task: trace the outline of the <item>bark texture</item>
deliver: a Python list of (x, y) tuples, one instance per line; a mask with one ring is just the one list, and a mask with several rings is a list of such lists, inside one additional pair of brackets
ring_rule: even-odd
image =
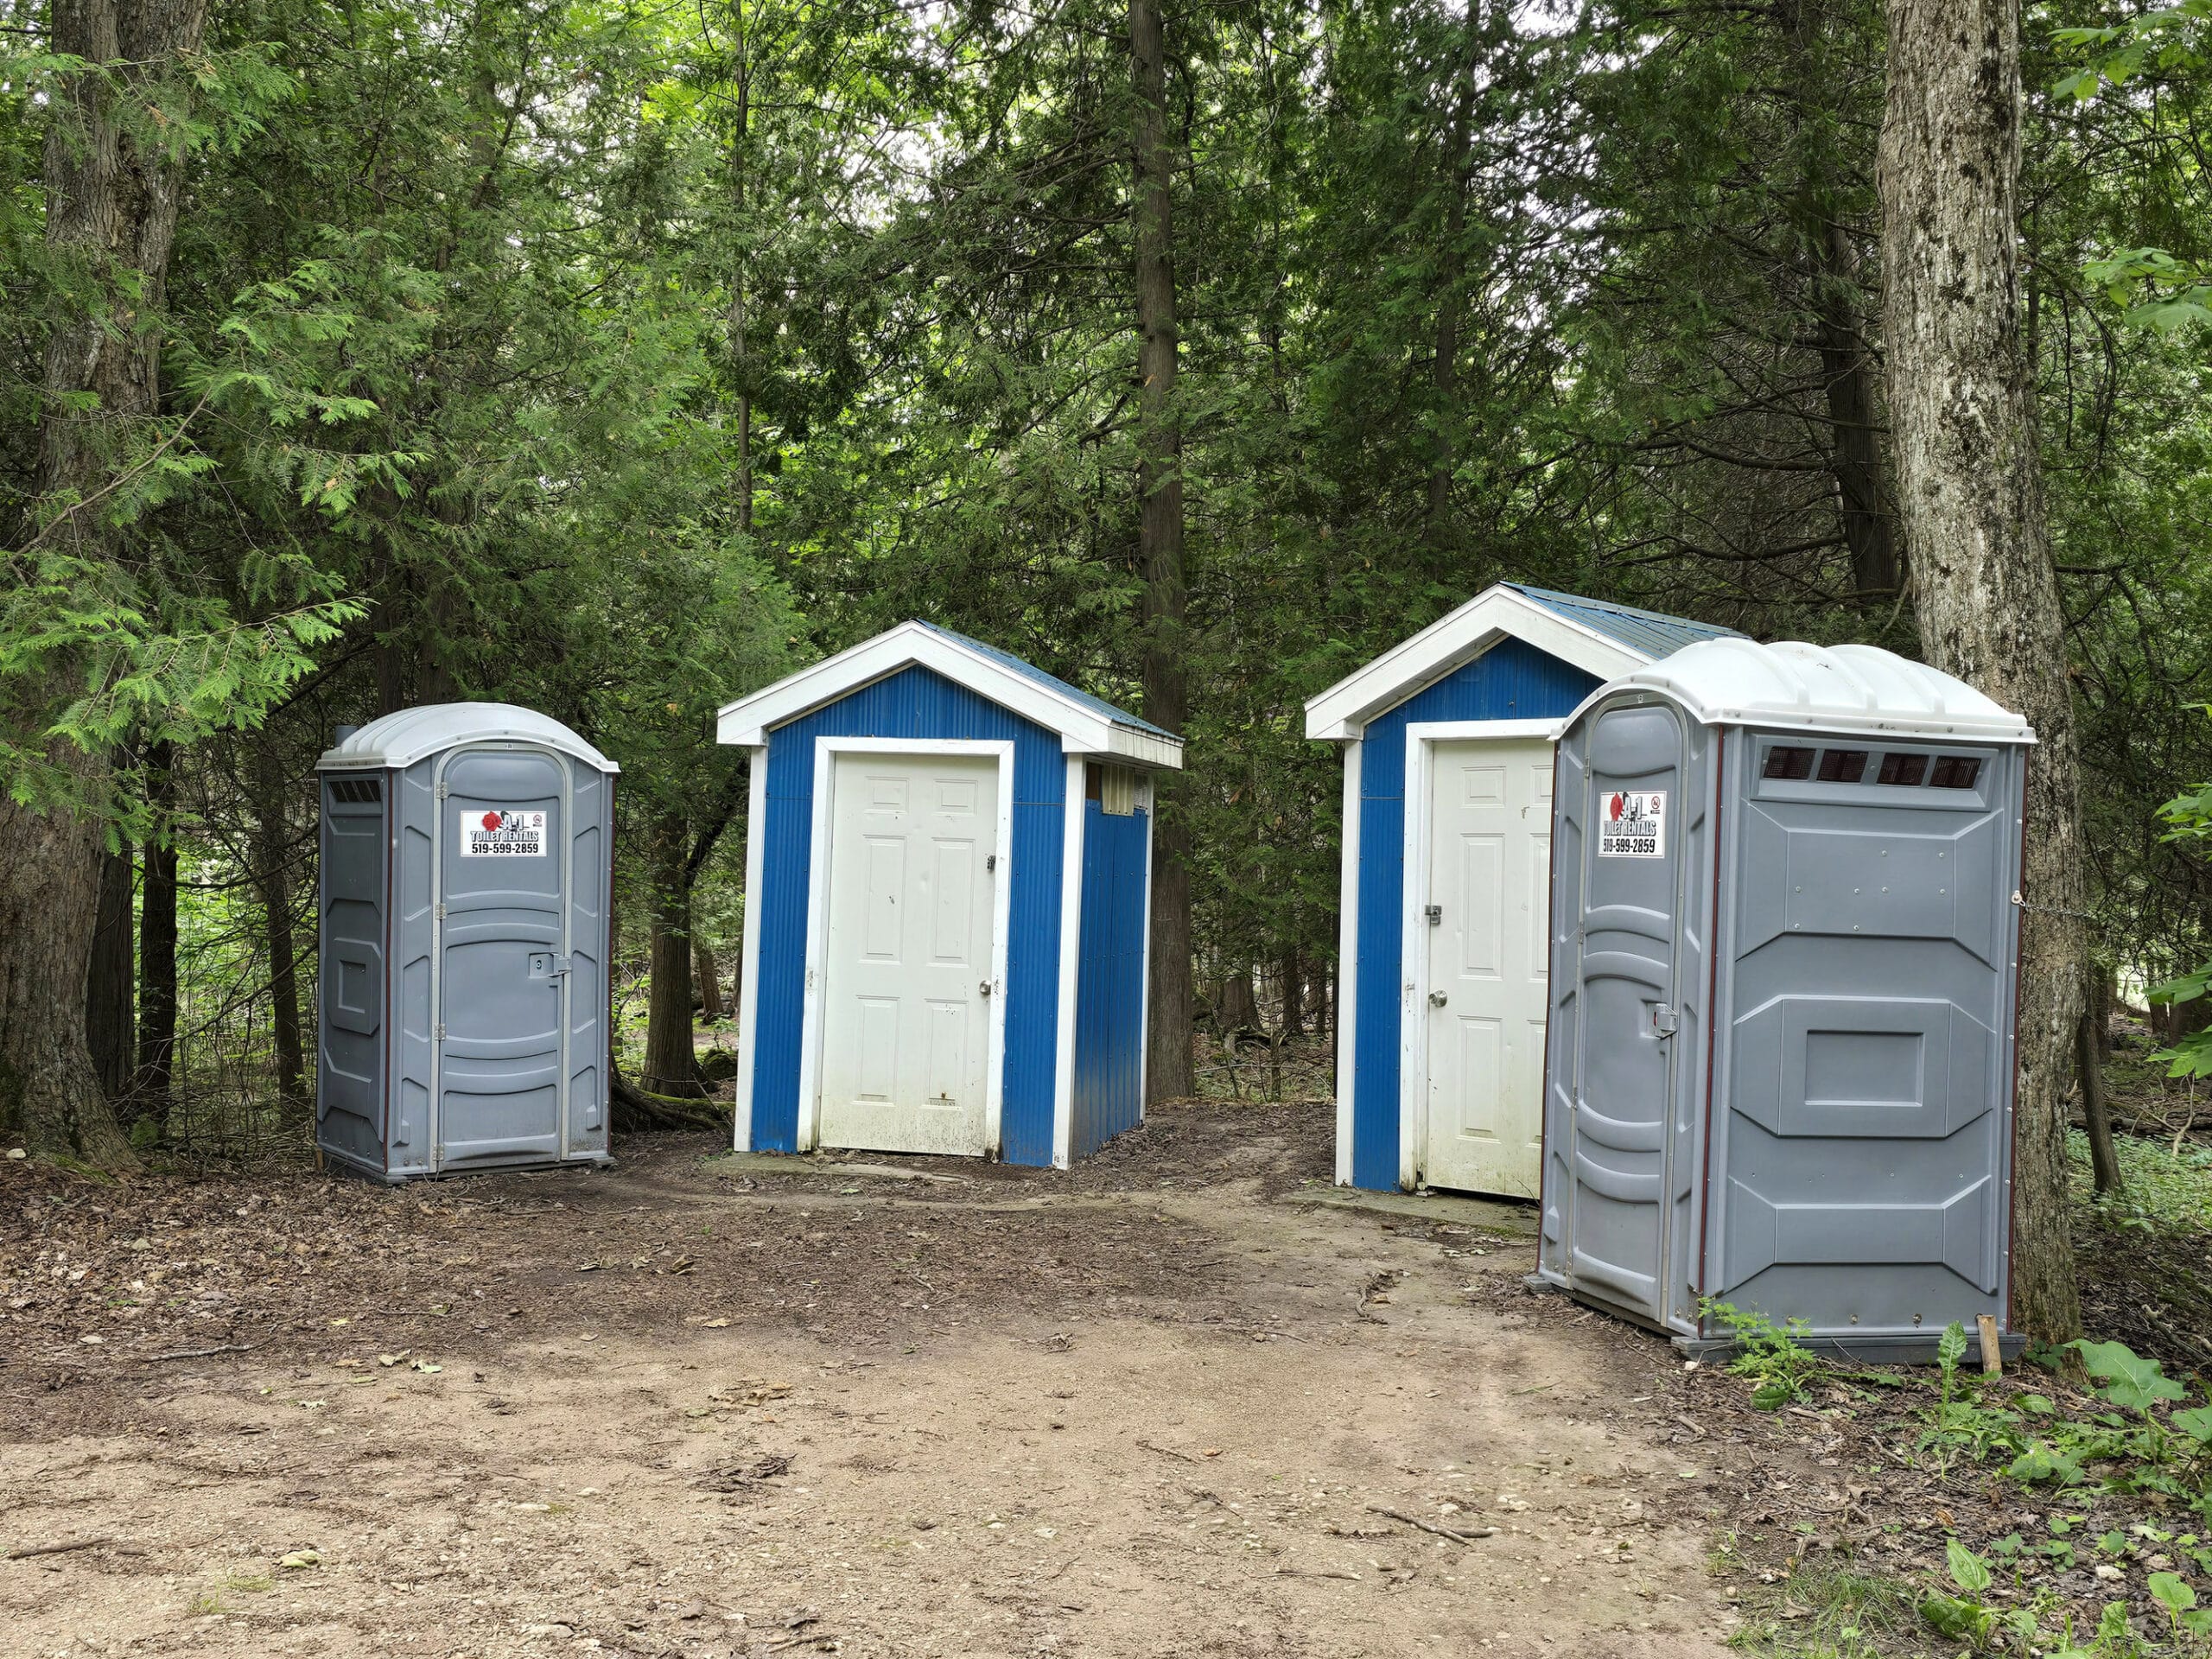
[[(1136, 310), (1139, 336), (1139, 555), (1144, 584), (1142, 684), (1146, 718), (1170, 732), (1180, 733), (1187, 715), (1186, 587), (1179, 416), (1176, 398), (1179, 343), (1172, 196), (1173, 159), (1166, 127), (1165, 36), (1157, 0), (1129, 0), (1128, 20), (1135, 98), (1133, 208)], [(1149, 998), (1146, 1096), (1148, 1103), (1187, 1096), (1195, 1092), (1190, 831), (1182, 805), (1180, 774), (1162, 772), (1155, 784), (1149, 957)]]
[[(113, 69), (64, 77), (55, 92), (44, 154), (47, 256), (65, 279), (45, 351), (38, 486), (49, 513), (46, 543), (95, 563), (118, 556), (118, 531), (97, 513), (72, 511), (114, 476), (118, 437), (131, 435), (160, 410), (160, 317), (183, 182), (181, 152), (140, 141), (142, 131), (175, 129), (126, 120), (127, 105), (175, 71), (178, 57), (200, 47), (208, 0), (55, 0), (49, 15), (51, 49)], [(18, 1128), (33, 1150), (123, 1170), (137, 1164), (100, 1086), (85, 1034), (84, 999), (98, 909), (101, 835), (96, 822), (58, 807), (39, 811), (3, 798), (0, 804), (0, 1131)], [(108, 758), (58, 744), (48, 754), (73, 798), (97, 803), (111, 786)], [(74, 690), (79, 664), (60, 663), (48, 684), (29, 689), (0, 715), (35, 731)], [(72, 410), (64, 399), (91, 392), (98, 407)]]
[(2069, 691), (2060, 597), (2048, 538), (2031, 365), (2023, 348), (2017, 239), (2021, 99), (2018, 19), (2014, 0), (1888, 0), (1889, 76), (1879, 159), (1884, 225), (1885, 325), (1897, 502), (1925, 658), (2030, 719), (2040, 738), (2029, 765), (2020, 951), (2012, 1313), (2017, 1326), (2047, 1342), (2078, 1336), (2081, 1319), (2069, 1236), (2064, 1137), (2088, 942), (2078, 914), (2086, 906), (2075, 718)]
[(130, 1089), (135, 1067), (134, 1003), (136, 864), (129, 851), (100, 855), (97, 918), (88, 969), (84, 1007), (87, 1044), (103, 1091), (111, 1103), (119, 1101)]
[(703, 938), (694, 938), (694, 964), (699, 1010), (703, 1018), (711, 1020), (721, 1018), (726, 1011), (721, 994), (719, 970), (711, 950)]
[(256, 853), (257, 882), (263, 905), (264, 941), (269, 972), (274, 1054), (282, 1121), (290, 1125), (306, 1122), (309, 1109), (304, 1078), (304, 1044), (298, 982), (296, 942), (293, 927), (289, 838), (284, 777), (274, 760), (264, 757), (259, 765)]
[(656, 823), (652, 846), (654, 901), (651, 919), (651, 972), (646, 1039), (639, 1082), (648, 1093), (675, 1097), (694, 1097), (704, 1094), (698, 1071), (694, 1033), (692, 974), (693, 949), (690, 921), (690, 878), (685, 858), (689, 829), (683, 817), (670, 814)]
[(156, 746), (147, 759), (149, 801), (156, 818), (156, 836), (143, 847), (139, 948), (139, 1016), (137, 1065), (132, 1098), (140, 1115), (154, 1116), (157, 1128), (165, 1130), (177, 1029), (178, 861), (175, 844), (168, 837), (175, 795), (173, 748), (166, 743)]

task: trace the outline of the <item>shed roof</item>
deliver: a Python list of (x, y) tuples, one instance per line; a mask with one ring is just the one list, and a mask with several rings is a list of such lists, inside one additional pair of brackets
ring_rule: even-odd
[(1663, 613), (1519, 583), (1503, 583), (1506, 587), (1656, 661), (1697, 641), (1724, 637), (1741, 637), (1735, 630)]
[(766, 743), (772, 730), (912, 664), (922, 665), (1060, 735), (1064, 753), (1106, 756), (1142, 766), (1180, 769), (1182, 740), (1004, 651), (945, 628), (915, 619), (726, 705), (717, 716), (718, 741), (756, 747)]
[(398, 710), (362, 726), (319, 757), (318, 769), (404, 767), (432, 753), (467, 743), (510, 741), (541, 746), (574, 757), (606, 773), (620, 772), (620, 766), (562, 723), (537, 711), (503, 702), (456, 702)]
[(2032, 743), (2036, 734), (2024, 720), (1955, 677), (1877, 647), (1853, 645), (1823, 647), (1798, 641), (1763, 645), (1738, 638), (1695, 643), (1656, 663), (1620, 676), (1591, 699), (1625, 687), (1648, 688), (1669, 697), (1703, 723), (1843, 733), (1955, 736), (1986, 741)]
[(1672, 616), (1516, 583), (1500, 582), (1486, 589), (1306, 702), (1306, 735), (1313, 740), (1357, 740), (1370, 721), (1508, 639), (1517, 639), (1586, 671), (1601, 681), (1622, 675), (1698, 640), (1732, 635), (1732, 631)]

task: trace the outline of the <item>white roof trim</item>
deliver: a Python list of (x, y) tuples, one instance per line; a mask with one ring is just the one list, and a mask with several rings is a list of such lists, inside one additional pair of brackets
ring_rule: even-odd
[(1517, 639), (1607, 681), (1649, 663), (1649, 656), (1573, 620), (1505, 585), (1494, 585), (1306, 702), (1306, 737), (1318, 741), (1353, 741), (1361, 738), (1366, 723), (1490, 649), (1503, 638)]
[(772, 730), (913, 664), (925, 666), (1061, 736), (1063, 753), (1109, 757), (1140, 766), (1180, 769), (1183, 746), (1179, 740), (1114, 722), (1092, 708), (916, 621), (909, 621), (721, 708), (717, 719), (717, 741), (723, 744), (762, 746)]
[(1856, 645), (1822, 647), (1798, 641), (1765, 645), (1732, 637), (1698, 642), (1599, 688), (1569, 719), (1570, 725), (1601, 698), (1626, 690), (1648, 690), (1676, 702), (1700, 723), (1806, 732), (1952, 738), (1984, 742), (2035, 743), (2037, 734), (2024, 720), (1960, 679), (1877, 647)]

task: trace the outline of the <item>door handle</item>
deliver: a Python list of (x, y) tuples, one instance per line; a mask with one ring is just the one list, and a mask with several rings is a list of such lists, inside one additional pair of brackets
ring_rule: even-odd
[(1440, 1007), (1446, 1006), (1448, 999), (1446, 993), (1440, 991), (1432, 991), (1428, 995), (1428, 1001), (1433, 1007)]
[(986, 980), (979, 983), (979, 992), (982, 996), (988, 998), (992, 995), (992, 982)]

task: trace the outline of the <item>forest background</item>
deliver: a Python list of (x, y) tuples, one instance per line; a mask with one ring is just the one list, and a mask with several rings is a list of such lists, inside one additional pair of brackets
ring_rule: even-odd
[[(1871, 0), (1216, 4), (540, 0), (0, 0), (0, 747), (15, 838), (85, 835), (98, 925), (53, 960), (85, 962), (86, 1035), (110, 1108), (51, 1113), (47, 1141), (94, 1163), (295, 1132), (313, 1109), (315, 760), (340, 723), (457, 696), (521, 702), (569, 722), (621, 763), (618, 949), (632, 1112), (677, 1122), (701, 1089), (691, 1015), (728, 1006), (742, 902), (743, 757), (711, 741), (716, 704), (913, 615), (972, 632), (1185, 733), (1190, 749), (1160, 824), (1168, 943), (1154, 1091), (1191, 1093), (1192, 1032), (1325, 1041), (1332, 1023), (1340, 758), (1302, 736), (1302, 701), (1497, 578), (1531, 582), (1782, 637), (1920, 652), (1924, 607), (1899, 527), (1882, 321), (1885, 8)], [(2082, 760), (2092, 1007), (2212, 956), (2212, 872), (2158, 808), (2212, 768), (2212, 574), (2200, 551), (2206, 513), (2207, 0), (2150, 11), (2068, 2), (2025, 9), (2018, 289)], [(50, 210), (102, 168), (134, 243), (76, 236)], [(74, 910), (17, 892), (15, 925)]]

